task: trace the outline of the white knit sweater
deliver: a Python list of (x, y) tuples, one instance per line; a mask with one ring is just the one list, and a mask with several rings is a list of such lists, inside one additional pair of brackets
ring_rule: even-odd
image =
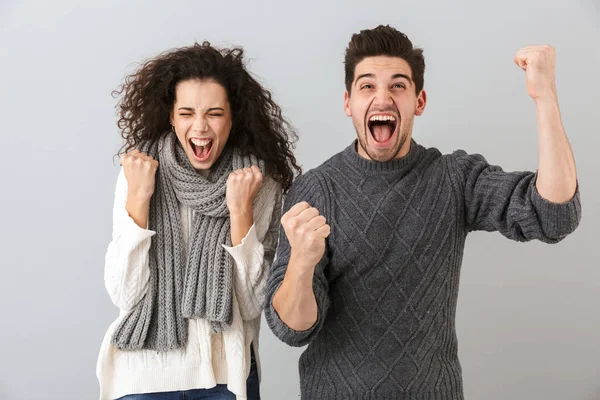
[[(120, 310), (119, 316), (110, 326), (104, 337), (100, 351), (96, 371), (100, 386), (100, 400), (112, 400), (128, 394), (186, 390), (213, 387), (217, 384), (227, 384), (229, 390), (240, 399), (246, 399), (246, 382), (250, 366), (250, 345), (253, 344), (260, 377), (260, 365), (258, 357), (258, 339), (266, 278), (275, 251), (281, 210), (281, 186), (269, 177), (265, 179), (253, 205), (254, 223), (241, 244), (233, 247), (224, 246), (234, 259), (233, 321), (231, 327), (223, 333), (215, 334), (211, 332), (210, 324), (201, 319), (189, 319), (188, 342), (185, 348), (163, 353), (151, 350), (127, 351), (120, 350), (110, 343), (114, 330), (125, 315), (132, 310), (145, 294), (149, 278), (148, 255), (151, 238), (156, 232), (140, 228), (129, 216), (125, 207), (127, 196), (127, 182), (122, 169), (117, 180), (113, 213), (113, 234), (106, 254), (105, 265), (105, 284), (112, 301)], [(180, 204), (180, 211), (184, 243), (186, 248), (192, 225), (194, 211)]]

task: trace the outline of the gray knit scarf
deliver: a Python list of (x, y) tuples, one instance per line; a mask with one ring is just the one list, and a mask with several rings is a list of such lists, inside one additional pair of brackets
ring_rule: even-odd
[[(226, 182), (231, 171), (256, 165), (264, 172), (264, 163), (253, 156), (241, 156), (237, 149), (231, 149), (226, 146), (207, 177), (202, 176), (191, 165), (175, 134), (170, 132), (155, 141), (143, 144), (139, 149), (159, 161), (154, 192), (150, 203), (149, 228), (157, 233), (152, 239), (149, 254), (149, 280), (147, 292), (137, 305), (121, 322), (114, 332), (111, 342), (121, 350), (150, 349), (164, 351), (185, 347), (187, 340), (188, 318), (202, 318), (208, 320), (216, 333), (225, 330), (232, 323), (233, 269), (232, 259), (222, 245), (231, 245), (229, 212), (226, 203)], [(188, 251), (185, 255), (178, 201), (196, 211), (188, 244)]]

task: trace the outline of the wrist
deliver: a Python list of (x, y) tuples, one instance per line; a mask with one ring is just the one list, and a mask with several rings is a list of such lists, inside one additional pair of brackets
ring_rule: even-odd
[(132, 206), (138, 208), (148, 208), (150, 204), (151, 196), (150, 197), (146, 195), (138, 195), (131, 193), (129, 193), (127, 197), (127, 203), (126, 201), (127, 206)]
[(246, 204), (228, 207), (229, 211), (230, 217), (234, 218), (245, 217), (249, 215), (252, 216), (253, 210), (252, 203), (248, 203), (250, 204)]
[(555, 92), (548, 92), (548, 93), (538, 96), (534, 98), (534, 102), (536, 105), (536, 107), (558, 106), (558, 100), (557, 96)]
[(317, 264), (307, 260), (303, 255), (293, 251), (292, 249), (288, 266), (288, 270), (294, 279), (300, 281), (312, 282), (312, 278), (314, 274), (314, 270)]

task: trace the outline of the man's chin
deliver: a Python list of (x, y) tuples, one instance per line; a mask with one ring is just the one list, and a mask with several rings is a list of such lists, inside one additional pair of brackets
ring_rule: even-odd
[(375, 152), (370, 152), (368, 153), (370, 158), (374, 161), (381, 162), (385, 162), (392, 161), (395, 157), (397, 153), (398, 152), (390, 151), (383, 151), (379, 150)]
[(399, 143), (394, 143), (384, 147), (379, 146), (375, 146), (369, 143), (366, 148), (366, 152), (373, 161), (384, 162), (390, 161), (396, 158), (401, 151), (401, 147)]

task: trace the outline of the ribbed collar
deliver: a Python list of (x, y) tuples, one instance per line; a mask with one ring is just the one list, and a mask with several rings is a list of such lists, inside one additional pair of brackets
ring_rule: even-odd
[(342, 152), (342, 157), (351, 164), (366, 172), (398, 172), (412, 169), (419, 160), (423, 154), (425, 149), (411, 138), (410, 148), (408, 154), (400, 158), (385, 162), (374, 161), (363, 158), (357, 152), (357, 140), (356, 140)]

